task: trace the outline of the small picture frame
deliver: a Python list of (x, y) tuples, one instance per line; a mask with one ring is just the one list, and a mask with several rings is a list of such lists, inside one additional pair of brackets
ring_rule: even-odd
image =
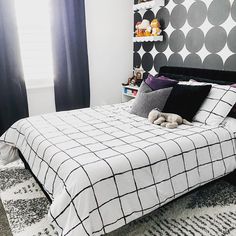
[(144, 72), (142, 68), (134, 68), (134, 75), (136, 78), (136, 80), (143, 80), (143, 74)]

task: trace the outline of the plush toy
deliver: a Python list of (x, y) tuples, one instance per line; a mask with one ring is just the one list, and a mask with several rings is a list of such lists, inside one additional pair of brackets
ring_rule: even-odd
[(145, 19), (141, 22), (137, 22), (135, 28), (136, 28), (135, 35), (137, 37), (154, 36), (159, 36), (161, 32), (162, 32), (160, 28), (160, 24), (158, 20), (157, 19), (153, 19), (151, 23), (150, 22), (149, 20)]
[(142, 22), (137, 22), (135, 28), (136, 28), (135, 35), (137, 37), (143, 37), (144, 36), (144, 32), (146, 31), (140, 29), (139, 26), (140, 26)]
[(165, 127), (171, 129), (179, 127), (177, 126), (182, 124), (191, 125), (193, 124), (191, 123), (185, 119), (184, 119), (180, 116), (176, 114), (170, 113), (163, 113), (157, 110), (158, 109), (153, 109), (149, 114), (148, 119), (151, 123)]
[(129, 78), (128, 79), (127, 83), (122, 83), (123, 86), (131, 85), (132, 86), (140, 86), (142, 82), (144, 70), (140, 67), (141, 68), (134, 68), (134, 70), (133, 77)]
[(149, 25), (145, 31), (145, 36), (151, 36), (151, 33), (152, 29), (150, 25)]
[(150, 21), (146, 19), (145, 19), (141, 22), (137, 22), (135, 28), (136, 28), (135, 35), (136, 33), (136, 37), (152, 36), (151, 35), (151, 33), (152, 29), (150, 25)]
[(151, 23), (151, 27), (152, 31), (151, 29), (151, 35), (154, 36), (159, 36), (162, 31), (161, 32), (160, 26), (161, 28), (159, 21), (157, 19), (153, 19)]

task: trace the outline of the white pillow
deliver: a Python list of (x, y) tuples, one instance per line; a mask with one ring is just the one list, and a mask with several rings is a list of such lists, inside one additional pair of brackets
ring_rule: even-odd
[[(210, 125), (214, 125), (215, 126), (221, 124), (228, 114), (236, 102), (236, 88), (232, 87), (229, 85), (224, 85), (212, 84), (211, 83), (212, 87), (207, 97), (203, 103), (199, 110), (193, 119), (195, 121)], [(205, 85), (210, 83), (192, 82), (194, 81), (192, 81), (189, 83), (192, 85)]]
[(232, 131), (232, 132), (236, 133), (236, 119), (231, 117), (226, 117), (224, 121), (223, 120), (223, 125)]
[(188, 81), (180, 81), (179, 84), (194, 86), (195, 85), (212, 85), (212, 87), (207, 97), (203, 103), (199, 110), (193, 119), (193, 121), (195, 121), (200, 122), (205, 124), (217, 126), (222, 123), (225, 118), (229, 113), (232, 108), (236, 103), (236, 88), (233, 87), (229, 85), (221, 85), (212, 83), (200, 82), (191, 79)]
[(178, 84), (181, 85), (192, 85), (193, 81), (191, 80), (187, 81), (179, 81)]

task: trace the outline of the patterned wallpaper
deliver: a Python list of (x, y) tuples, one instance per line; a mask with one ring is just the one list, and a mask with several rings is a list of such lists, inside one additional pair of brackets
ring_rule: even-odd
[(167, 65), (172, 66), (179, 66), (201, 68), (225, 70), (231, 70), (236, 71), (236, 0), (166, 0), (165, 7), (145, 11), (143, 10), (134, 13), (134, 24), (143, 19), (147, 19), (151, 21), (154, 18), (158, 18), (162, 27), (164, 39), (162, 42), (154, 42), (134, 43), (134, 66), (142, 66), (146, 73), (150, 72), (155, 75), (161, 66)]

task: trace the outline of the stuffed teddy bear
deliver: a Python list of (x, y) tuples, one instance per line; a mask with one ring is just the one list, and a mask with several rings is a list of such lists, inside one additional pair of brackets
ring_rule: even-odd
[(135, 34), (136, 37), (143, 37), (145, 34), (144, 35), (145, 31), (141, 29), (140, 30), (140, 26), (142, 22), (137, 22), (135, 26), (136, 29)]
[(170, 113), (163, 113), (157, 110), (158, 109), (153, 109), (150, 113), (149, 112), (148, 119), (151, 123), (165, 127), (171, 129), (179, 127), (177, 126), (183, 124), (189, 125), (192, 125), (192, 123), (191, 123), (185, 119), (184, 119), (180, 116), (176, 114)]
[(161, 27), (159, 21), (157, 19), (153, 19), (151, 23), (151, 28), (152, 28), (151, 32), (152, 30), (151, 35), (154, 36), (159, 36), (161, 33), (162, 32), (160, 28)]
[(137, 22), (135, 27), (136, 29), (135, 33), (136, 37), (140, 37), (151, 36), (151, 33), (152, 29), (150, 25), (150, 21), (146, 19), (142, 19), (144, 20), (141, 22)]
[(143, 75), (144, 71), (141, 67), (139, 68), (134, 68), (133, 77), (129, 78), (128, 79), (127, 83), (122, 83), (122, 86), (128, 86), (126, 85), (137, 86), (135, 85), (140, 86), (141, 84), (143, 79)]

